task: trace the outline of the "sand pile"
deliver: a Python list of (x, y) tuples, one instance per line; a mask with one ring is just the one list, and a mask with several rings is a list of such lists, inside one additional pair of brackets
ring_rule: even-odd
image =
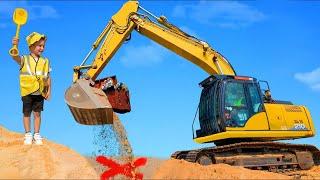
[(158, 166), (150, 178), (155, 179), (320, 179), (320, 166), (314, 166), (312, 169), (304, 171), (290, 171), (282, 174), (256, 170), (250, 170), (242, 167), (232, 166), (225, 164), (216, 164), (208, 166), (202, 166), (198, 164), (191, 163), (183, 160), (169, 159), (171, 160), (162, 161), (160, 167), (158, 163)]
[[(18, 179), (18, 178), (31, 179), (100, 179), (100, 174), (108, 169), (95, 161), (95, 158), (86, 158), (67, 147), (44, 140), (44, 145), (40, 146), (33, 145), (29, 146), (23, 145), (23, 134), (11, 132), (0, 126), (0, 179), (6, 179), (11, 178)], [(224, 164), (218, 164), (207, 166), (202, 166), (197, 164), (175, 159), (166, 160), (149, 157), (146, 165), (136, 170), (143, 173), (145, 179), (293, 179), (297, 178), (306, 179), (320, 179), (320, 166), (316, 166), (307, 171), (299, 171), (289, 172), (285, 174), (280, 174), (262, 171), (251, 170), (240, 167), (231, 166)], [(126, 144), (126, 138), (124, 145), (120, 145), (123, 152), (119, 154), (131, 157), (131, 149), (130, 144)], [(126, 177), (119, 175), (114, 179), (122, 179)], [(122, 164), (118, 158), (113, 159)], [(129, 148), (122, 148), (127, 145)]]
[(46, 179), (99, 179), (100, 177), (84, 157), (72, 150), (62, 145), (56, 144), (47, 140), (44, 140), (44, 145), (40, 146), (34, 145), (23, 145), (23, 134), (11, 132), (0, 126), (0, 179), (16, 178), (33, 179), (37, 178)]
[(312, 168), (312, 169), (305, 171), (294, 172), (293, 175), (295, 175), (296, 173), (296, 175), (301, 177), (301, 179), (320, 179), (320, 166), (316, 166)]
[(154, 174), (152, 178), (157, 179), (291, 179), (293, 178), (285, 175), (268, 172), (260, 171), (255, 171), (251, 170), (241, 167), (237, 167), (224, 164), (216, 164), (208, 166), (204, 166), (197, 164), (192, 163), (182, 160), (171, 159), (164, 162), (161, 166)]

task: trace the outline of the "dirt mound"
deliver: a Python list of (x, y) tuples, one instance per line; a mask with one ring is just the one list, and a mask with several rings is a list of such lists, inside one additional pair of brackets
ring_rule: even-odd
[(232, 166), (225, 164), (216, 164), (208, 166), (203, 166), (198, 164), (192, 163), (182, 160), (171, 159), (166, 161), (160, 160), (158, 163), (155, 158), (153, 164), (156, 164), (156, 167), (147, 167), (154, 172), (152, 176), (148, 177), (148, 179), (211, 179), (320, 179), (320, 166), (315, 166), (309, 170), (287, 172), (283, 174), (269, 172), (256, 170), (250, 170), (242, 167)]
[[(0, 179), (18, 178), (31, 179), (41, 178), (42, 179), (100, 179), (100, 174), (107, 169), (102, 165), (95, 162), (95, 158), (89, 158), (87, 159), (69, 148), (46, 140), (44, 140), (44, 145), (40, 146), (34, 145), (29, 146), (23, 145), (23, 134), (11, 132), (0, 126)], [(166, 160), (149, 157), (146, 165), (137, 170), (143, 173), (145, 179), (292, 179), (296, 178), (307, 179), (320, 179), (320, 166), (316, 166), (307, 171), (296, 171), (283, 174), (279, 174), (268, 172), (246, 169), (241, 167), (230, 166), (225, 164), (218, 164), (207, 166), (202, 166), (197, 164), (175, 159)], [(119, 176), (114, 179), (121, 179), (126, 178), (123, 176)], [(120, 161), (117, 158), (115, 160)]]
[(43, 146), (31, 145), (23, 145), (23, 134), (11, 132), (0, 126), (0, 179), (16, 178), (33, 179), (37, 178), (46, 179), (99, 179), (99, 176), (87, 160), (79, 154), (67, 147), (45, 140)]
[(261, 171), (255, 171), (251, 170), (241, 167), (237, 167), (224, 164), (216, 164), (208, 166), (203, 166), (198, 164), (192, 163), (182, 160), (171, 159), (164, 162), (161, 166), (154, 174), (152, 178), (157, 179), (291, 179), (291, 177), (284, 175), (273, 173)]
[(147, 157), (147, 162), (146, 166), (143, 166), (140, 168), (139, 169), (140, 172), (143, 173), (144, 177), (144, 179), (152, 179), (153, 176), (158, 170), (166, 160), (165, 159), (161, 159), (157, 158)]
[(295, 175), (299, 177), (301, 177), (301, 179), (320, 179), (320, 166), (316, 166), (311, 169), (306, 171), (304, 171), (294, 172), (293, 175)]

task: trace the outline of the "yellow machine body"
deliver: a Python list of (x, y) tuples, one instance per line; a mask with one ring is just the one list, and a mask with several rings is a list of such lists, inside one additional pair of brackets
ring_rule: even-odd
[(269, 141), (282, 140), (303, 138), (307, 137), (311, 137), (315, 135), (315, 130), (313, 122), (311, 118), (310, 113), (305, 106), (290, 105), (284, 104), (278, 104), (264, 103), (265, 111), (256, 114), (249, 118), (244, 127), (226, 127), (226, 131), (220, 133), (214, 134), (207, 136), (193, 139), (196, 143), (204, 143), (217, 141), (227, 139), (249, 139), (259, 141)]

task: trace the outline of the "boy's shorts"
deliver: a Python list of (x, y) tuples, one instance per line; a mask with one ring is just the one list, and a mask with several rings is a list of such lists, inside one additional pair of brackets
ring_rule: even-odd
[(23, 113), (25, 117), (29, 117), (30, 116), (32, 111), (37, 112), (43, 111), (43, 109), (44, 99), (42, 95), (27, 95), (22, 97), (23, 105)]

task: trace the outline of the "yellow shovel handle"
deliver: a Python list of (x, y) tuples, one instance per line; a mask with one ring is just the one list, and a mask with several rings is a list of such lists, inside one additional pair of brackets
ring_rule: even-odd
[[(19, 51), (18, 50), (17, 45), (13, 45), (13, 47), (9, 50), (9, 54), (12, 56), (18, 56), (19, 55)], [(18, 38), (19, 38), (20, 26), (21, 25), (17, 24), (17, 28), (15, 37)]]
[(18, 38), (19, 38), (19, 34), (21, 25), (19, 24), (17, 24), (17, 28), (15, 37)]

